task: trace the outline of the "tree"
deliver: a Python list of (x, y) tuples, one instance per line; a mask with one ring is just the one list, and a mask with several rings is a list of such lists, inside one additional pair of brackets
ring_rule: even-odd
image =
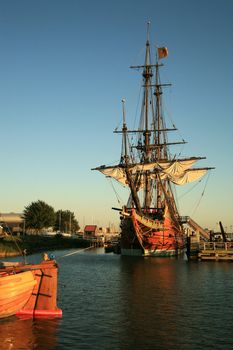
[(60, 210), (56, 212), (56, 219), (55, 221), (54, 230), (62, 232), (68, 232), (70, 233), (78, 231), (80, 227), (77, 220), (76, 221), (74, 213), (68, 210), (62, 211), (64, 210)]
[(40, 200), (36, 201), (38, 202), (33, 202), (25, 208), (23, 214), (25, 222), (25, 226), (26, 228), (35, 230), (37, 232), (44, 228), (53, 227), (55, 222), (56, 216), (54, 209), (51, 206)]

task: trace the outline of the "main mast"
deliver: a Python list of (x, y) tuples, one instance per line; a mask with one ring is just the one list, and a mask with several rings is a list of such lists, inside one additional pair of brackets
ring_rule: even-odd
[[(163, 159), (167, 159), (167, 152), (163, 146), (161, 146), (161, 98), (162, 92), (159, 75), (159, 69), (160, 65), (158, 61), (158, 55), (156, 52), (156, 73), (155, 90), (154, 94), (156, 99), (156, 106), (155, 127), (155, 145), (157, 145), (156, 149), (155, 150), (155, 158), (158, 162), (159, 161), (163, 158)], [(161, 181), (159, 177), (159, 174), (157, 174), (157, 184), (156, 182), (157, 187), (156, 202), (155, 206), (160, 209), (162, 205), (161, 199), (162, 195), (162, 186)], [(162, 150), (164, 154), (162, 156)]]
[[(140, 66), (131, 66), (131, 68), (142, 68), (143, 70), (142, 74), (143, 80), (143, 97), (141, 115), (144, 121), (143, 124), (143, 144), (135, 147), (142, 152), (142, 157), (141, 161), (146, 164), (154, 161), (158, 161), (161, 157), (160, 133), (161, 125), (161, 112), (160, 103), (161, 86), (159, 83), (159, 65), (157, 60), (155, 65), (151, 65), (151, 53), (149, 35), (149, 27), (150, 23), (148, 21), (146, 47), (146, 51), (144, 65)], [(161, 188), (158, 178), (156, 182), (151, 180), (151, 172), (147, 169), (144, 174), (145, 181), (144, 196), (144, 202), (143, 206), (146, 212), (147, 212), (151, 205), (153, 187), (157, 186), (157, 196), (155, 206), (160, 208)], [(152, 80), (153, 78), (153, 68), (156, 67), (155, 85), (154, 86)], [(156, 112), (154, 106), (154, 100), (153, 95), (155, 94), (156, 106)], [(155, 86), (155, 90), (154, 94), (152, 92), (152, 87)], [(151, 134), (153, 134), (153, 143), (151, 143)]]
[[(150, 53), (149, 30), (149, 22), (148, 24), (147, 39), (146, 46), (146, 50), (145, 65), (143, 73), (144, 82), (145, 106), (145, 129), (144, 133), (145, 155), (144, 160), (146, 163), (150, 162), (150, 155), (151, 151), (150, 146), (150, 139), (151, 133), (149, 130), (149, 93), (151, 85), (151, 80), (153, 76), (151, 64), (150, 59)], [(145, 201), (144, 206), (146, 210), (150, 207), (151, 199), (151, 189), (150, 172), (146, 170), (145, 179)]]

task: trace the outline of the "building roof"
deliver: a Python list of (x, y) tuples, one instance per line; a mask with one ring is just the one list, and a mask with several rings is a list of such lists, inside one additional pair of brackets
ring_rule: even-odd
[(97, 228), (97, 225), (86, 225), (84, 229), (85, 232), (95, 232)]
[(17, 223), (22, 223), (23, 221), (23, 214), (19, 213), (0, 213), (0, 222), (12, 223), (16, 224)]

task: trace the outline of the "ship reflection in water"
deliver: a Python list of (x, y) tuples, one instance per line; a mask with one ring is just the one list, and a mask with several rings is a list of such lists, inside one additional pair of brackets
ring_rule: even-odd
[(56, 348), (57, 340), (57, 331), (60, 320), (58, 319), (19, 319), (15, 317), (9, 317), (11, 318), (1, 319), (0, 322), (0, 346), (1, 350), (18, 350), (23, 349), (27, 350), (32, 349), (40, 349), (53, 350)]
[[(205, 348), (222, 349), (230, 349), (233, 344), (231, 334), (231, 312), (227, 304), (232, 302), (233, 285), (231, 281), (232, 264), (206, 264), (190, 263), (181, 259), (167, 259), (161, 258), (133, 259), (129, 257), (122, 257), (122, 289), (125, 288), (125, 300), (122, 324), (125, 331), (122, 335), (122, 349), (171, 349), (175, 347), (182, 349), (201, 349)], [(224, 319), (224, 327), (219, 326)]]
[[(177, 276), (175, 272), (177, 267), (173, 266), (174, 260), (169, 260), (149, 258), (142, 263), (141, 259), (133, 259), (132, 263), (125, 256), (124, 268), (126, 262), (129, 267), (128, 273), (126, 277), (128, 279), (131, 274), (131, 282), (128, 286), (127, 290), (128, 296), (124, 299), (129, 301), (124, 306), (127, 317), (127, 324), (125, 338), (126, 342), (130, 342), (127, 347), (131, 349), (136, 346), (135, 341), (142, 347), (148, 348), (154, 343), (154, 348), (168, 349), (174, 346), (176, 342), (175, 338), (181, 336), (181, 330), (179, 324), (176, 320), (180, 313), (182, 308), (177, 291)], [(122, 280), (124, 285), (126, 281)]]

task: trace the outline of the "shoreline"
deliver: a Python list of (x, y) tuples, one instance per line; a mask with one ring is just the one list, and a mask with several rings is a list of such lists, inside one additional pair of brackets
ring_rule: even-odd
[(58, 237), (44, 237), (39, 235), (35, 235), (29, 236), (30, 235), (22, 237), (5, 237), (0, 240), (0, 259), (3, 258), (22, 256), (24, 251), (26, 251), (26, 255), (30, 255), (35, 253), (39, 253), (45, 251), (60, 250), (58, 249), (86, 248), (90, 247), (90, 242), (86, 240), (76, 238)]

